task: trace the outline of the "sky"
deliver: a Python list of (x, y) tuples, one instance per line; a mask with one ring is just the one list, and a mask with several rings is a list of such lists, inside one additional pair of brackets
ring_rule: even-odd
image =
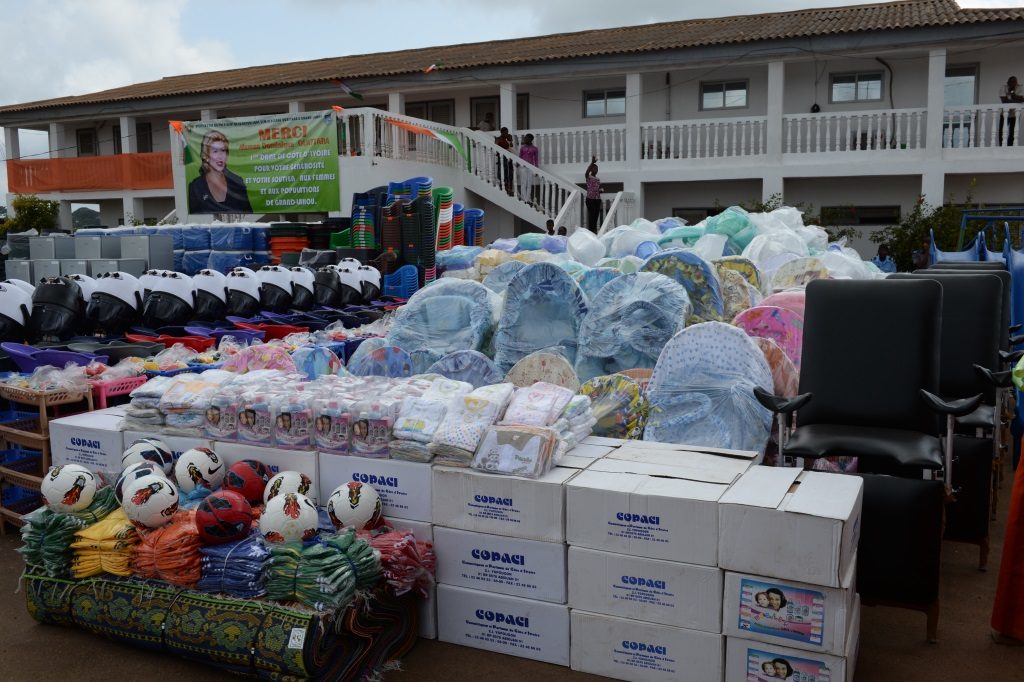
[[(180, 0), (171, 3), (146, 0), (9, 0), (0, 3), (0, 25), (5, 26), (4, 58), (0, 68), (0, 105), (92, 92), (174, 75), (346, 55), (443, 45), (694, 18), (854, 4), (851, 0), (722, 0), (711, 4), (682, 0), (519, 0), (509, 3), (474, 0), (389, 0), (386, 4), (356, 0)], [(27, 131), (20, 134), (22, 157), (46, 155), (47, 134)], [(962, 6), (1024, 6), (1024, 0), (963, 0)], [(7, 183), (5, 165), (0, 163), (0, 203), (4, 203)], [(0, 158), (7, 157), (0, 140)]]

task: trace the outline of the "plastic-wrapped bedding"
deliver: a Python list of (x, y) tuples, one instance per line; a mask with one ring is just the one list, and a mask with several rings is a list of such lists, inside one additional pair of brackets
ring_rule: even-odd
[(756, 289), (763, 292), (768, 284), (755, 263), (749, 259), (742, 256), (726, 256), (714, 261), (715, 269), (720, 273), (724, 270), (732, 270), (742, 275), (747, 282)]
[(753, 337), (754, 341), (762, 351), (769, 366), (773, 377), (773, 394), (792, 398), (797, 395), (799, 386), (799, 372), (786, 354), (774, 340), (764, 337)]
[(820, 259), (813, 257), (805, 257), (790, 261), (777, 268), (772, 277), (772, 287), (776, 291), (805, 286), (811, 281), (819, 279), (828, 279), (830, 275), (829, 270)]
[(765, 306), (774, 306), (791, 310), (801, 317), (804, 317), (806, 293), (804, 289), (792, 289), (774, 293), (762, 299), (760, 305)]
[(753, 387), (773, 385), (771, 371), (760, 348), (740, 329), (721, 322), (706, 322), (684, 329), (665, 345), (646, 393), (651, 406), (643, 440), (757, 451), (762, 453), (769, 437), (773, 415), (754, 398)]
[(537, 351), (523, 358), (511, 369), (506, 377), (506, 381), (513, 383), (516, 387), (526, 387), (538, 382), (546, 382), (567, 388), (574, 392), (579, 389), (580, 382), (572, 366), (564, 356), (558, 352), (544, 351)]
[(744, 278), (736, 271), (725, 269), (720, 271), (720, 280), (725, 308), (725, 319), (733, 319), (741, 312), (759, 303), (761, 299), (761, 293), (748, 284)]
[(503, 293), (507, 288), (509, 283), (514, 276), (527, 265), (519, 261), (507, 261), (497, 266), (487, 274), (483, 281), (484, 286), (499, 294)]
[(504, 374), (492, 360), (482, 353), (471, 350), (464, 350), (450, 353), (443, 357), (428, 368), (427, 373), (432, 374), (438, 374), (449, 379), (467, 382), (475, 388), (504, 382)]
[(381, 376), (393, 378), (412, 376), (412, 360), (408, 353), (401, 348), (392, 346), (375, 349), (355, 362), (351, 363), (348, 369), (356, 376)]
[(723, 300), (719, 282), (714, 267), (694, 253), (683, 249), (670, 249), (653, 255), (644, 262), (641, 271), (661, 273), (674, 280), (686, 289), (692, 305), (692, 317), (696, 318), (694, 322), (722, 319), (725, 313)]
[(801, 364), (802, 340), (804, 319), (792, 311), (784, 308), (761, 305), (743, 311), (733, 320), (733, 324), (752, 337), (770, 338), (785, 352), (798, 370)]
[(580, 393), (590, 398), (593, 417), (597, 420), (592, 433), (596, 436), (629, 439), (636, 439), (642, 435), (648, 412), (648, 404), (637, 382), (625, 376), (616, 375), (594, 377), (583, 384), (580, 389)]
[(616, 268), (604, 267), (596, 267), (585, 271), (579, 279), (579, 284), (588, 302), (594, 301), (599, 291), (609, 282), (621, 276), (623, 273)]
[(352, 368), (356, 365), (366, 356), (378, 349), (386, 347), (390, 345), (385, 337), (370, 337), (361, 342), (350, 357), (347, 364), (348, 368)]
[(496, 294), (480, 283), (458, 279), (443, 279), (415, 293), (404, 306), (397, 311), (387, 342), (410, 352), (427, 349), (443, 355), (456, 350), (479, 350), (483, 348), (493, 328), (496, 309), (500, 303)]
[(580, 330), (576, 367), (576, 371), (582, 381), (598, 376), (612, 374), (621, 370), (642, 367), (653, 368), (664, 345), (683, 327), (691, 312), (691, 303), (686, 290), (673, 279), (653, 272), (642, 272), (619, 276), (603, 287), (594, 300)]
[(588, 310), (584, 296), (576, 281), (566, 272), (552, 263), (536, 263), (526, 267), (512, 279), (506, 292), (505, 306), (495, 336), (495, 362), (504, 371), (511, 369), (518, 361), (533, 352), (548, 348), (558, 348), (572, 365), (576, 360), (578, 331)]

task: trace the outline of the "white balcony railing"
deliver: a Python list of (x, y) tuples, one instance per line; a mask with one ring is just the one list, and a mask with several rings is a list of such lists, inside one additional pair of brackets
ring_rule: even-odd
[(761, 155), (766, 153), (767, 144), (766, 137), (767, 117), (748, 118), (726, 118), (668, 121), (661, 123), (645, 123), (641, 125), (641, 158), (645, 160), (702, 159)]
[(783, 120), (783, 153), (793, 154), (852, 151), (897, 151), (924, 148), (926, 108), (849, 112), (834, 112), (814, 114), (784, 115)]
[(634, 192), (620, 191), (610, 200), (602, 198), (604, 209), (603, 213), (604, 217), (597, 235), (603, 235), (609, 230), (620, 225), (629, 224), (638, 217), (637, 204)]
[(989, 148), (1007, 146), (1024, 146), (1021, 141), (1021, 119), (1024, 114), (1024, 107), (1019, 106), (1015, 107), (1003, 105), (974, 105), (946, 109), (943, 123), (942, 146), (946, 148)]
[[(514, 135), (516, 146), (520, 144), (527, 133), (534, 134), (534, 143), (539, 149), (540, 165), (588, 165), (594, 157), (600, 162), (625, 162), (625, 124), (603, 126), (590, 126), (575, 128), (535, 129), (520, 131)], [(581, 168), (580, 175), (582, 176), (585, 168)]]

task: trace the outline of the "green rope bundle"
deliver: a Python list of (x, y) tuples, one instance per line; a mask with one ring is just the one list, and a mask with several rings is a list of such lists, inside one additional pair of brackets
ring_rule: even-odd
[(354, 528), (349, 528), (344, 532), (325, 540), (325, 544), (336, 548), (345, 553), (356, 569), (356, 591), (374, 587), (381, 580), (383, 573), (379, 552), (373, 548), (369, 541), (357, 538)]
[(294, 542), (271, 546), (271, 564), (267, 585), (267, 595), (270, 599), (283, 602), (296, 601), (319, 611), (341, 610), (351, 602), (357, 589), (367, 585), (368, 576), (379, 576), (381, 569), (372, 549), (365, 541), (356, 539), (354, 530), (326, 542), (312, 544), (306, 547)]
[(25, 524), (21, 530), (24, 545), (18, 549), (28, 566), (33, 572), (56, 578), (64, 578), (72, 576), (70, 568), (73, 555), (70, 545), (75, 541), (75, 532), (101, 520), (119, 506), (112, 486), (98, 490), (93, 501), (87, 508), (79, 512), (57, 513), (44, 506), (24, 516)]

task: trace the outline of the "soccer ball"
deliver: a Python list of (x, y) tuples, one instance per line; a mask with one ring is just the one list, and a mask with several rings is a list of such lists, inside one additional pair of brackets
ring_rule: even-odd
[(295, 471), (285, 471), (279, 473), (270, 479), (263, 496), (264, 504), (272, 498), (280, 494), (290, 492), (296, 492), (308, 496), (312, 487), (312, 481), (306, 474)]
[(179, 457), (174, 467), (175, 477), (181, 491), (186, 494), (191, 492), (200, 485), (209, 490), (214, 490), (222, 484), (226, 474), (225, 464), (215, 452), (208, 448), (200, 447), (188, 450)]
[(93, 501), (97, 488), (97, 478), (90, 470), (83, 466), (74, 464), (51, 467), (49, 471), (44, 477), (41, 484), (41, 492), (48, 506), (55, 512), (77, 512), (86, 509)]
[(195, 521), (201, 540), (206, 544), (222, 544), (242, 539), (247, 536), (251, 528), (253, 516), (251, 506), (242, 495), (231, 491), (217, 491), (204, 498), (197, 507)]
[(327, 512), (336, 529), (340, 529), (344, 527), (353, 527), (359, 530), (375, 528), (378, 524), (382, 515), (381, 502), (378, 492), (370, 485), (355, 481), (351, 481), (336, 488), (329, 497), (327, 504)]
[(123, 453), (121, 463), (122, 470), (131, 464), (146, 461), (151, 461), (161, 467), (165, 475), (170, 475), (173, 463), (173, 454), (166, 444), (156, 438), (143, 438), (132, 443)]
[(149, 475), (157, 475), (165, 478), (161, 467), (154, 463), (149, 461), (144, 461), (131, 464), (123, 470), (116, 482), (115, 487), (115, 496), (119, 504), (123, 502), (123, 495), (124, 489), (128, 482)]
[(127, 484), (124, 489), (122, 506), (128, 519), (138, 528), (157, 528), (167, 524), (178, 510), (178, 493), (176, 488), (166, 477), (152, 474), (134, 480)]
[(223, 484), (224, 489), (240, 493), (252, 505), (258, 505), (262, 503), (265, 488), (273, 474), (267, 466), (257, 460), (241, 460), (228, 468)]
[(286, 492), (270, 499), (259, 520), (259, 529), (265, 540), (272, 543), (293, 542), (315, 538), (319, 531), (319, 517), (317, 509), (309, 498), (299, 493)]

